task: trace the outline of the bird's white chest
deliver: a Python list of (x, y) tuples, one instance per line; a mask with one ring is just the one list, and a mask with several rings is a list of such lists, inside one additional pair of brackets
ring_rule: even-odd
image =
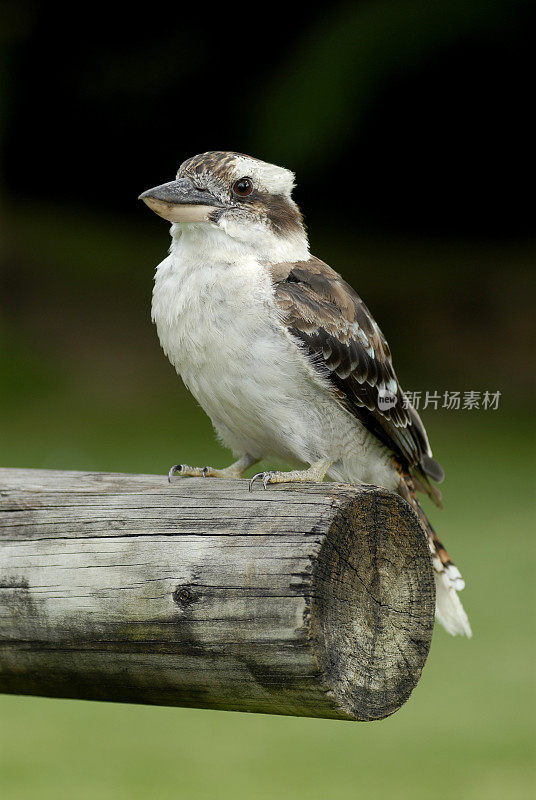
[(176, 262), (170, 256), (158, 267), (153, 295), (152, 313), (160, 341), (166, 354), (190, 388), (199, 374), (208, 369), (212, 374), (230, 366), (228, 359), (229, 353), (234, 353), (237, 364), (247, 347), (248, 337), (256, 333), (267, 314), (266, 307), (270, 299), (269, 282), (258, 265), (229, 266), (224, 264), (207, 266)]
[(309, 381), (302, 356), (284, 334), (275, 310), (271, 280), (264, 267), (253, 261), (235, 265), (192, 266), (187, 263), (176, 263), (169, 257), (157, 270), (153, 300), (153, 317), (163, 349), (189, 389), (211, 418), (215, 426), (230, 446), (238, 448), (240, 443), (263, 451), (281, 448), (270, 441), (277, 437), (277, 431), (288, 431), (290, 410), (300, 405), (305, 382)]

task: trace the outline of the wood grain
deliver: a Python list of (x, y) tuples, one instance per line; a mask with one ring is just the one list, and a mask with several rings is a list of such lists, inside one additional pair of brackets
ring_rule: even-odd
[(432, 636), (435, 597), (431, 563), (423, 532), (412, 510), (402, 499), (379, 487), (326, 484), (282, 485), (248, 491), (247, 481), (185, 478), (170, 484), (161, 476), (4, 469), (0, 471), (0, 692), (248, 711), (355, 720), (380, 719), (394, 712), (406, 701), (420, 677)]

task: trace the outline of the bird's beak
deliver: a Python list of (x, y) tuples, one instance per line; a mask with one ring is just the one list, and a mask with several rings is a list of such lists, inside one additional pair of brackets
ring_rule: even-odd
[(181, 178), (150, 189), (142, 193), (139, 197), (152, 210), (158, 215), (171, 222), (180, 222), (187, 223), (208, 221), (211, 213), (217, 208), (222, 208), (223, 204), (207, 191), (197, 189), (188, 178)]

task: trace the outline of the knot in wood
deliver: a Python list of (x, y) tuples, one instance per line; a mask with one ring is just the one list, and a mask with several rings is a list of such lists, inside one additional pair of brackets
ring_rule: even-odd
[(172, 595), (174, 601), (180, 608), (185, 608), (195, 602), (199, 599), (199, 595), (193, 590), (192, 586), (186, 584), (177, 586)]

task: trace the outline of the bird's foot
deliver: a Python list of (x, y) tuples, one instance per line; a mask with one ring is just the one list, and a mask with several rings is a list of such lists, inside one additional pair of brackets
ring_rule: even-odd
[(193, 467), (186, 464), (176, 464), (171, 467), (168, 473), (168, 479), (170, 483), (174, 476), (189, 477), (211, 477), (216, 470), (210, 467)]
[(183, 477), (200, 477), (207, 478), (211, 477), (224, 478), (240, 478), (245, 470), (258, 461), (258, 460), (247, 454), (226, 468), (218, 469), (209, 466), (203, 467), (194, 467), (184, 464), (179, 464), (172, 466), (168, 473), (169, 483), (175, 475)]
[(258, 473), (252, 477), (249, 483), (250, 492), (256, 480), (261, 480), (265, 490), (268, 484), (298, 482), (322, 482), (329, 468), (333, 462), (330, 460), (322, 460), (312, 464), (309, 468), (304, 470), (282, 471), (267, 471)]

